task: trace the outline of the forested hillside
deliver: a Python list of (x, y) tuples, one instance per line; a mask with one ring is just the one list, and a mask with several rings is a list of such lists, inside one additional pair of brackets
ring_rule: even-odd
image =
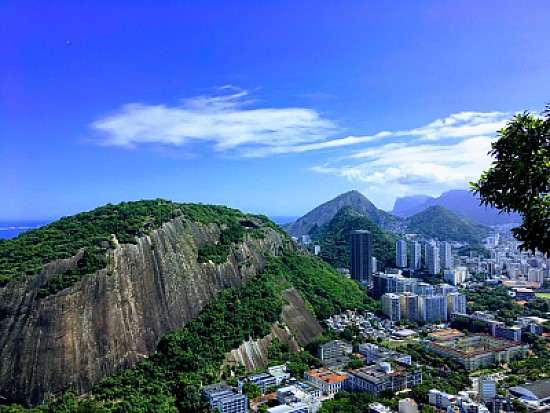
[(415, 233), (422, 237), (450, 241), (464, 241), (473, 244), (480, 244), (482, 239), (488, 235), (489, 228), (479, 224), (475, 224), (459, 216), (446, 208), (439, 206), (433, 206), (407, 219), (407, 232), (411, 233)]
[[(125, 412), (193, 412), (210, 411), (200, 399), (200, 386), (220, 380), (220, 367), (225, 354), (247, 340), (267, 336), (273, 324), (279, 321), (284, 300), (280, 292), (295, 286), (306, 301), (307, 305), (320, 321), (346, 308), (364, 308), (375, 309), (377, 305), (360, 285), (339, 275), (335, 270), (318, 258), (294, 249), (287, 236), (283, 251), (273, 255), (264, 253), (265, 262), (260, 271), (240, 287), (221, 290), (218, 299), (205, 306), (201, 313), (181, 329), (167, 333), (160, 341), (155, 352), (132, 367), (121, 370), (100, 382), (86, 398), (77, 400), (71, 393), (60, 394), (50, 403), (32, 411), (68, 412), (102, 412), (106, 411)], [(155, 225), (154, 208), (158, 204), (166, 214), (192, 216), (203, 224), (217, 223), (221, 229), (218, 242), (209, 246), (224, 245), (231, 247), (205, 251), (201, 246), (195, 259), (204, 262), (203, 266), (213, 268), (227, 266), (237, 252), (242, 255), (239, 238), (260, 238), (264, 227), (278, 228), (264, 217), (258, 216), (251, 217), (225, 207), (175, 204), (164, 201), (141, 201), (135, 204), (131, 203), (122, 204), (122, 209), (137, 207), (141, 212), (133, 214), (136, 218), (132, 231), (140, 231), (141, 239), (131, 233), (127, 241), (137, 240), (138, 246), (143, 244), (143, 235), (150, 231), (152, 236), (158, 232), (151, 227), (164, 221), (160, 217)], [(108, 229), (117, 227), (108, 219), (118, 214), (99, 214), (96, 209), (92, 215), (86, 215), (87, 220), (102, 215), (105, 224), (96, 235), (91, 225), (84, 239), (102, 242), (109, 238)], [(293, 355), (294, 367), (303, 370), (310, 367), (308, 359)], [(35, 232), (30, 234), (39, 246), (55, 245)], [(64, 235), (69, 239), (74, 238), (75, 248), (89, 247), (89, 243), (78, 244), (76, 235)], [(8, 245), (23, 248), (25, 236)], [(217, 265), (226, 249), (233, 255), (224, 257), (227, 263)], [(72, 220), (81, 219), (83, 215), (64, 219), (65, 229)], [(4, 411), (27, 411), (19, 406), (13, 406)], [(116, 211), (118, 206), (108, 206), (98, 211)], [(139, 225), (143, 218), (152, 225)], [(242, 271), (246, 269), (246, 261), (242, 261)], [(159, 239), (159, 233), (148, 242)], [(142, 209), (147, 205), (154, 209)], [(53, 228), (60, 231), (57, 223)], [(149, 311), (158, 311), (150, 307)]]
[[(117, 205), (109, 204), (90, 211), (67, 217), (40, 228), (23, 233), (11, 240), (0, 239), (0, 286), (19, 276), (38, 274), (44, 269), (44, 265), (55, 260), (69, 258), (81, 253), (76, 267), (62, 274), (58, 274), (41, 290), (39, 297), (45, 297), (76, 283), (82, 276), (103, 268), (108, 264), (104, 252), (115, 247), (115, 243), (126, 244), (135, 244), (138, 237), (146, 234), (178, 216), (206, 224), (215, 223), (225, 226), (220, 242), (212, 246), (206, 246), (199, 253), (199, 259), (204, 260), (211, 259), (216, 262), (224, 262), (229, 252), (229, 247), (232, 243), (241, 241), (245, 232), (255, 230), (239, 222), (250, 217), (236, 210), (222, 206), (187, 204), (180, 204), (160, 199), (121, 203)], [(266, 217), (254, 216), (265, 224), (270, 222)]]
[(351, 207), (344, 207), (326, 224), (312, 231), (312, 238), (315, 243), (321, 246), (321, 257), (334, 267), (348, 267), (350, 259), (349, 235), (351, 230), (365, 229), (369, 230), (372, 234), (373, 253), (376, 258), (386, 265), (391, 266), (395, 266), (395, 251), (397, 238), (393, 233), (383, 230), (370, 218), (366, 215), (362, 214)]
[(292, 236), (297, 236), (309, 234), (317, 228), (329, 222), (343, 208), (350, 207), (362, 214), (367, 216), (377, 224), (385, 228), (392, 228), (397, 226), (401, 219), (377, 208), (370, 200), (358, 191), (353, 190), (342, 194), (318, 206), (294, 222), (284, 226), (286, 231)]
[[(341, 276), (320, 260), (309, 255), (301, 255), (288, 250), (282, 257), (271, 259), (261, 274), (242, 288), (224, 290), (217, 301), (211, 304), (194, 320), (182, 330), (166, 334), (158, 345), (158, 350), (145, 361), (105, 379), (93, 390), (92, 397), (79, 402), (70, 394), (65, 394), (52, 403), (30, 411), (69, 412), (75, 411), (98, 412), (102, 411), (125, 412), (149, 411), (162, 412), (208, 412), (209, 408), (200, 398), (200, 386), (219, 380), (220, 369), (224, 354), (246, 340), (266, 336), (274, 323), (278, 321), (283, 303), (280, 292), (293, 285), (297, 287), (320, 320), (346, 308), (367, 308), (374, 310), (377, 305), (360, 285)], [(12, 407), (10, 411), (28, 411), (20, 407)], [(310, 367), (305, 363), (303, 370)]]

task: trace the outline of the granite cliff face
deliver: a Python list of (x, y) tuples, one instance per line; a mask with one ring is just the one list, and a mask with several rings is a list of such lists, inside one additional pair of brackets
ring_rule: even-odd
[(265, 264), (265, 255), (279, 255), (286, 241), (279, 233), (269, 227), (262, 227), (264, 238), (246, 236), (244, 242), (235, 247), (224, 264), (197, 263), (198, 247), (218, 242), (221, 230), (216, 224), (204, 225), (178, 217), (144, 237), (139, 238), (136, 245), (123, 244), (108, 252), (110, 264), (104, 269), (83, 277), (78, 283), (53, 295), (38, 300), (37, 292), (52, 276), (75, 266), (78, 257), (49, 263), (41, 274), (12, 280), (0, 290), (0, 397), (33, 405), (42, 402), (50, 395), (69, 388), (78, 394), (86, 393), (102, 378), (121, 368), (133, 365), (155, 350), (162, 335), (169, 331), (179, 329), (192, 319), (225, 288), (239, 286), (251, 279)]
[(256, 340), (250, 340), (243, 343), (243, 344), (226, 355), (225, 364), (239, 364), (245, 367), (249, 371), (259, 370), (267, 368), (269, 360), (268, 354), (271, 343), (274, 338), (278, 338), (283, 343), (288, 344), (292, 351), (299, 351), (315, 337), (321, 333), (323, 329), (313, 314), (307, 308), (306, 304), (298, 290), (292, 288), (282, 292), (282, 296), (287, 302), (283, 307), (281, 316), (286, 326), (274, 325), (270, 334), (263, 338)]

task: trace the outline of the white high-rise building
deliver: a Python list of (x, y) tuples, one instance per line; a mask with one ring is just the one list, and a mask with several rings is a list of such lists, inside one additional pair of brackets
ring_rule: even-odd
[(399, 321), (401, 318), (401, 310), (400, 295), (392, 293), (386, 293), (381, 298), (381, 305), (383, 313), (392, 321)]
[(399, 268), (406, 268), (407, 266), (407, 242), (403, 240), (398, 240), (396, 243), (396, 266)]
[(466, 313), (466, 297), (458, 292), (454, 292), (446, 295), (447, 299), (448, 311), (449, 316), (451, 312), (456, 312), (464, 314)]
[(426, 242), (425, 249), (426, 266), (429, 274), (438, 274), (440, 271), (440, 264), (439, 249), (437, 246), (427, 243)]
[(400, 295), (401, 309), (401, 317), (410, 321), (419, 320), (419, 295), (412, 293), (408, 292)]
[(415, 241), (410, 244), (410, 265), (411, 269), (417, 271), (421, 269), (421, 244)]
[(435, 295), (431, 296), (419, 296), (419, 302), (420, 318), (425, 321), (430, 322), (436, 321), (440, 321), (444, 322), (447, 321), (447, 301), (445, 296), (439, 295)]
[(444, 275), (444, 281), (445, 281), (453, 285), (458, 286), (462, 284), (466, 279), (468, 275), (468, 271), (466, 267), (457, 267), (456, 269), (450, 270), (445, 270)]
[(445, 270), (447, 270), (452, 269), (453, 265), (452, 255), (451, 244), (448, 242), (441, 242), (439, 247), (440, 249), (440, 267)]

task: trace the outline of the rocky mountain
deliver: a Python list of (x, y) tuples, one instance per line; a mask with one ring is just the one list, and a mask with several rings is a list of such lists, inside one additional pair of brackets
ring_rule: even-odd
[(238, 287), (253, 277), (266, 264), (265, 254), (274, 256), (282, 252), (285, 241), (281, 234), (270, 228), (263, 228), (266, 236), (262, 238), (246, 237), (223, 264), (199, 263), (197, 258), (200, 247), (217, 243), (223, 230), (216, 224), (206, 225), (180, 217), (166, 223), (146, 236), (139, 237), (135, 244), (122, 244), (107, 252), (108, 267), (84, 276), (78, 283), (39, 300), (38, 292), (56, 274), (65, 272), (76, 265), (76, 258), (55, 261), (47, 264), (41, 273), (11, 280), (0, 291), (0, 392), (4, 397), (32, 404), (41, 403), (48, 394), (55, 394), (69, 386), (78, 394), (87, 392), (102, 378), (145, 358), (154, 351), (164, 333), (181, 328), (227, 287)]
[(400, 197), (396, 198), (394, 206), (391, 212), (394, 215), (404, 217), (411, 215), (409, 211), (416, 211), (417, 208), (419, 208), (429, 200), (434, 198), (426, 195), (413, 195), (415, 196)]
[[(93, 389), (94, 399), (113, 411), (150, 410), (163, 403), (169, 410), (196, 411), (200, 398), (199, 384), (217, 381), (224, 356), (250, 340), (264, 338), (268, 341), (257, 346), (264, 351), (248, 364), (265, 363), (265, 350), (269, 347), (269, 332), (294, 342), (293, 349), (302, 346), (321, 330), (317, 322), (342, 309), (372, 304), (371, 300), (357, 284), (340, 276), (320, 260), (300, 250), (280, 228), (262, 216), (247, 215), (225, 207), (173, 203), (157, 200), (105, 206), (91, 212), (69, 217), (0, 244), (0, 399), (34, 405), (68, 390), (80, 396)], [(281, 318), (285, 323), (284, 330), (275, 325)]]
[(380, 228), (373, 219), (349, 206), (345, 206), (339, 210), (333, 218), (322, 226), (317, 228), (311, 233), (313, 241), (321, 247), (321, 258), (336, 268), (349, 266), (350, 256), (349, 235), (352, 230), (367, 229), (372, 233), (373, 255), (384, 265), (393, 266), (395, 262), (395, 253), (397, 237), (392, 233), (384, 230)]
[(439, 205), (475, 223), (486, 225), (494, 225), (512, 223), (521, 221), (520, 217), (516, 214), (500, 214), (497, 209), (480, 205), (479, 200), (470, 192), (466, 190), (450, 190), (442, 194), (436, 198), (420, 195), (409, 197), (397, 198), (393, 209), (390, 213), (402, 217), (408, 217), (418, 213), (431, 206)]
[(305, 215), (294, 222), (289, 224), (284, 227), (287, 232), (292, 236), (298, 236), (310, 233), (314, 227), (319, 227), (328, 222), (336, 215), (336, 213), (344, 207), (351, 207), (358, 212), (368, 216), (377, 224), (383, 227), (390, 227), (396, 221), (396, 217), (384, 211), (379, 209), (360, 192), (353, 190), (340, 195), (335, 198), (320, 205), (309, 212)]
[(417, 234), (422, 237), (450, 241), (464, 241), (473, 244), (480, 244), (482, 239), (488, 235), (489, 228), (479, 224), (475, 224), (445, 208), (437, 205), (438, 206), (432, 206), (419, 213), (409, 217), (406, 221), (407, 232)]

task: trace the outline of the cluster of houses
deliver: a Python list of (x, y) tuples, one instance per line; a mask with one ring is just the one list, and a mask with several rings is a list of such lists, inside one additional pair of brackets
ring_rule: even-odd
[[(407, 389), (422, 382), (422, 373), (419, 367), (414, 366), (410, 356), (372, 344), (361, 344), (356, 357), (364, 362), (365, 366), (345, 371), (347, 364), (351, 359), (352, 345), (342, 340), (333, 340), (318, 347), (317, 356), (323, 361), (324, 367), (310, 370), (305, 372), (302, 379), (293, 378), (286, 370), (286, 365), (271, 367), (267, 371), (248, 375), (237, 379), (237, 388), (221, 383), (203, 387), (203, 396), (213, 407), (218, 409), (223, 413), (243, 413), (249, 410), (242, 389), (247, 381), (259, 386), (263, 396), (251, 400), (251, 406), (255, 409), (259, 404), (267, 403), (271, 406), (266, 411), (270, 413), (314, 413), (320, 408), (322, 401), (343, 390), (372, 393), (378, 395), (386, 389), (397, 392)], [(269, 394), (265, 393), (275, 388), (277, 390)]]

